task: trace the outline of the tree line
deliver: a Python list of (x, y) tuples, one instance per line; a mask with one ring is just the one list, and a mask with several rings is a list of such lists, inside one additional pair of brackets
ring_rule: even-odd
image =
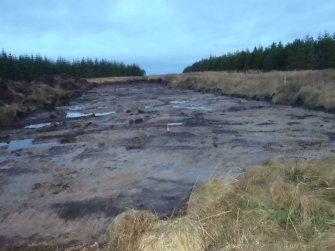
[(31, 81), (43, 75), (61, 74), (64, 73), (74, 77), (88, 78), (101, 77), (126, 76), (145, 76), (145, 71), (135, 64), (131, 64), (127, 65), (123, 63), (105, 60), (92, 59), (88, 58), (79, 60), (70, 61), (63, 58), (58, 58), (57, 60), (53, 60), (37, 55), (25, 55), (15, 56), (2, 50), (0, 57), (0, 78), (5, 79)]
[(284, 45), (281, 42), (277, 43), (273, 42), (270, 46), (263, 48), (262, 46), (256, 47), (251, 51), (247, 50), (238, 51), (234, 53), (230, 53), (220, 56), (211, 56), (207, 59), (203, 59), (185, 68), (183, 72), (206, 71), (232, 71), (236, 70), (240, 71), (253, 70), (261, 70), (265, 71), (276, 70), (297, 70), (318, 69), (335, 68), (335, 33), (332, 35), (326, 32), (324, 34), (320, 35), (315, 39), (312, 37), (308, 36), (304, 39), (297, 39)]

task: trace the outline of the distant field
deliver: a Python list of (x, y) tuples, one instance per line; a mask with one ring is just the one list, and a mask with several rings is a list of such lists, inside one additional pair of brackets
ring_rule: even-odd
[(296, 105), (312, 109), (318, 109), (325, 110), (329, 112), (335, 112), (335, 69), (327, 69), (329, 70), (287, 71), (282, 71), (260, 72), (255, 71), (243, 73), (241, 72), (200, 72), (181, 74), (159, 75), (155, 75), (143, 77), (128, 77), (108, 78), (88, 79), (88, 81), (93, 83), (116, 82), (139, 80), (148, 80), (161, 79), (165, 81), (172, 87), (191, 89), (204, 92), (213, 92), (224, 95), (233, 96), (239, 96), (252, 99), (270, 101), (275, 104)]

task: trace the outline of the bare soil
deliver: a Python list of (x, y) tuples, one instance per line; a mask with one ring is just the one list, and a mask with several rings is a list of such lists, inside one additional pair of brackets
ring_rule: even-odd
[[(55, 111), (35, 114), (20, 122), (22, 128), (0, 131), (0, 246), (28, 244), (36, 242), (47, 242), (54, 245), (69, 246), (103, 241), (104, 234), (113, 217), (128, 208), (148, 209), (162, 216), (168, 216), (186, 203), (191, 190), (197, 184), (215, 176), (237, 175), (247, 168), (269, 159), (297, 157), (302, 158), (312, 158), (335, 154), (335, 115), (286, 106), (275, 106), (268, 103), (201, 93), (189, 90), (171, 89), (160, 83), (130, 83), (126, 84), (98, 85), (66, 106), (58, 107)], [(177, 123), (167, 129), (166, 123)]]

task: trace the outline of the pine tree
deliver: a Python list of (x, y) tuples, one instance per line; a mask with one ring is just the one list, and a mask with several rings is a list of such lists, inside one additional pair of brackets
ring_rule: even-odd
[(270, 71), (271, 70), (293, 70), (314, 69), (335, 68), (335, 32), (332, 36), (326, 32), (315, 40), (311, 37), (307, 35), (305, 39), (295, 39), (294, 41), (284, 45), (281, 42), (277, 43), (273, 43), (267, 47), (255, 47), (251, 52), (247, 50), (230, 53), (217, 57), (211, 56), (207, 59), (203, 59), (185, 68), (184, 72), (211, 70), (242, 70), (253, 69)]

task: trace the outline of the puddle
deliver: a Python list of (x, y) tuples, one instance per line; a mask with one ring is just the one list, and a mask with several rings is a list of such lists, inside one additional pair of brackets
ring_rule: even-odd
[(28, 148), (33, 146), (33, 142), (32, 144), (33, 139), (25, 139), (21, 140), (14, 140), (10, 141), (10, 143), (8, 145), (8, 149), (11, 150), (16, 150), (21, 149)]
[(92, 116), (100, 117), (101, 116), (105, 116), (113, 114), (115, 114), (114, 110), (113, 112), (102, 112), (90, 113), (74, 112), (67, 112), (66, 114), (66, 118), (78, 118)]
[(143, 107), (146, 109), (149, 109), (161, 107), (167, 105), (165, 104), (155, 104), (151, 105), (147, 105)]
[(82, 109), (82, 105), (72, 105), (74, 106), (70, 106), (68, 109), (72, 111), (77, 111)]
[(178, 109), (185, 109), (196, 110), (207, 111), (211, 111), (212, 109), (203, 105), (203, 104), (187, 102), (188, 101), (184, 101), (174, 100), (176, 101), (172, 101), (169, 103), (173, 104), (173, 108)]
[(37, 129), (49, 126), (51, 126), (51, 122), (47, 122), (49, 123), (44, 123), (34, 124), (28, 125), (23, 128), (27, 129)]
[(186, 103), (186, 101), (176, 100), (172, 101), (170, 101), (170, 104), (182, 104)]
[(92, 113), (73, 112), (67, 112), (66, 114), (66, 118), (79, 118), (84, 117), (91, 116), (94, 114)]
[(115, 112), (98, 112), (96, 113), (93, 114), (97, 117), (104, 116), (105, 116), (113, 114), (115, 114)]
[(184, 107), (187, 109), (196, 110), (211, 111), (211, 109), (202, 105), (196, 104), (191, 104), (190, 106)]
[(43, 147), (53, 145), (57, 143), (56, 141), (43, 143), (39, 143), (35, 144), (33, 143), (33, 139), (22, 139), (20, 140), (13, 140), (8, 143), (2, 142), (0, 142), (0, 148), (11, 150), (16, 150), (29, 148), (36, 147)]
[(0, 142), (0, 149), (6, 149), (8, 146), (8, 144), (3, 142)]

